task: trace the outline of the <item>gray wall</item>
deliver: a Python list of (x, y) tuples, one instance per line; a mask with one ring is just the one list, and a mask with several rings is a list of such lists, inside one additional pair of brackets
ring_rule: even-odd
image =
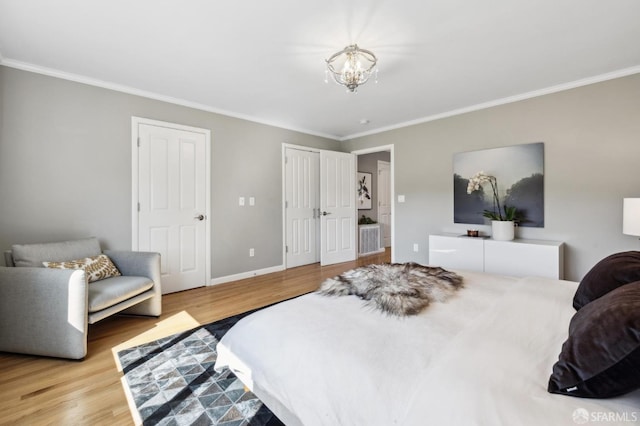
[(377, 173), (378, 161), (383, 161), (390, 162), (390, 152), (386, 151), (381, 152), (377, 152), (366, 154), (358, 155), (357, 161), (358, 165), (358, 172), (366, 172), (372, 174), (372, 178), (371, 187), (369, 188), (372, 200), (372, 208), (368, 210), (358, 210), (358, 215), (359, 219), (363, 214), (378, 222), (378, 178)]
[[(640, 249), (638, 238), (622, 235), (622, 198), (640, 196), (640, 74), (413, 126), (355, 139), (344, 143), (344, 149), (350, 151), (394, 143), (395, 181), (395, 195), (406, 195), (406, 203), (396, 203), (395, 229), (396, 233), (394, 250), (397, 261), (428, 262), (428, 234), (445, 232), (464, 232), (468, 226), (453, 223), (452, 156), (459, 152), (541, 141), (545, 143), (545, 228), (520, 228), (517, 237), (565, 241), (565, 274), (567, 279), (579, 280), (597, 260), (613, 252)], [(414, 253), (411, 246), (418, 242), (421, 251)], [(481, 228), (489, 233), (489, 226)]]
[[(18, 242), (43, 242), (96, 234), (108, 248), (129, 248), (131, 244), (131, 170), (130, 123), (132, 115), (210, 129), (212, 133), (212, 278), (220, 277), (280, 265), (282, 241), (281, 199), (281, 142), (348, 151), (394, 144), (395, 194), (406, 196), (406, 203), (396, 204), (396, 260), (428, 262), (428, 234), (446, 231), (464, 232), (466, 225), (453, 225), (452, 156), (457, 152), (541, 141), (545, 143), (545, 229), (519, 229), (519, 237), (566, 241), (566, 277), (577, 281), (601, 257), (620, 250), (640, 249), (639, 239), (621, 234), (622, 197), (640, 197), (640, 74), (340, 143), (326, 139), (158, 101), (0, 66), (0, 250)], [(237, 207), (237, 197), (254, 195), (258, 202), (254, 209)], [(256, 248), (256, 257), (248, 258), (248, 247)], [(415, 242), (421, 247), (417, 254), (411, 250)]]
[[(105, 247), (123, 249), (131, 248), (131, 117), (136, 116), (210, 129), (212, 137), (212, 278), (220, 277), (282, 265), (282, 197), (281, 146), (283, 142), (325, 149), (340, 149), (338, 142), (230, 117), (96, 87), (0, 66), (0, 249), (4, 250), (14, 243), (44, 242), (93, 235), (98, 236)], [(256, 207), (238, 207), (238, 196), (256, 196)], [(256, 257), (248, 258), (249, 247), (255, 248)]]

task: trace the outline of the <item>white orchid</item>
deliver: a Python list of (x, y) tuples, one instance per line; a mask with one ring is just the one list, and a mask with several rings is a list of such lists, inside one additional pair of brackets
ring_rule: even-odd
[(483, 184), (488, 182), (492, 183), (498, 181), (494, 176), (487, 175), (484, 171), (480, 171), (473, 176), (468, 182), (467, 193), (470, 194), (475, 191), (479, 190), (482, 185)]
[(484, 171), (480, 171), (470, 178), (468, 182), (467, 193), (470, 194), (481, 189), (483, 184), (488, 183), (490, 184), (492, 189), (494, 210), (484, 210), (483, 216), (493, 220), (498, 220), (502, 221), (509, 220), (517, 220), (518, 213), (515, 207), (510, 207), (504, 206), (504, 215), (500, 203), (498, 192), (497, 178), (495, 176), (487, 175)]

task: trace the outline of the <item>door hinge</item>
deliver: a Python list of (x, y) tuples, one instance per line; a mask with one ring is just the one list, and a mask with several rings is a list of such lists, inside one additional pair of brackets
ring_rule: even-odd
[(285, 201), (285, 208), (288, 208), (288, 201)]
[(285, 248), (285, 252), (288, 253), (288, 247), (286, 244)]
[(139, 202), (137, 204), (137, 209), (139, 213), (141, 209), (141, 206)]
[(139, 136), (137, 139), (137, 146), (140, 147), (141, 145), (141, 141)]

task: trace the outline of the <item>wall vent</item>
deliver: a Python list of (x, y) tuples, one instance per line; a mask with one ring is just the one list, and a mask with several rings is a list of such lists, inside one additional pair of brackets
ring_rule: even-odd
[(381, 234), (381, 228), (380, 224), (370, 224), (368, 225), (359, 225), (359, 255), (361, 256), (380, 252), (385, 250), (381, 246), (382, 237)]

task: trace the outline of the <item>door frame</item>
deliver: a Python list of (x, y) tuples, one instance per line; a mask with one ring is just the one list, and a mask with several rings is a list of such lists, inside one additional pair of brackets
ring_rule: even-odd
[(391, 208), (391, 252), (391, 261), (392, 263), (396, 262), (396, 258), (395, 241), (396, 237), (395, 220), (396, 215), (395, 212), (395, 170), (394, 147), (393, 143), (388, 145), (384, 145), (363, 149), (351, 151), (351, 153), (356, 155), (356, 169), (357, 171), (358, 160), (358, 156), (361, 155), (386, 151), (390, 152), (390, 186)]
[(143, 124), (180, 130), (204, 134), (205, 138), (205, 213), (206, 218), (205, 223), (205, 281), (207, 286), (211, 284), (211, 223), (212, 219), (211, 212), (211, 131), (208, 129), (200, 128), (156, 120), (140, 117), (132, 116), (131, 121), (132, 183), (131, 225), (132, 237), (132, 250), (136, 252), (139, 248), (139, 228), (138, 224), (139, 216), (138, 206), (139, 202), (139, 178), (138, 126)]

